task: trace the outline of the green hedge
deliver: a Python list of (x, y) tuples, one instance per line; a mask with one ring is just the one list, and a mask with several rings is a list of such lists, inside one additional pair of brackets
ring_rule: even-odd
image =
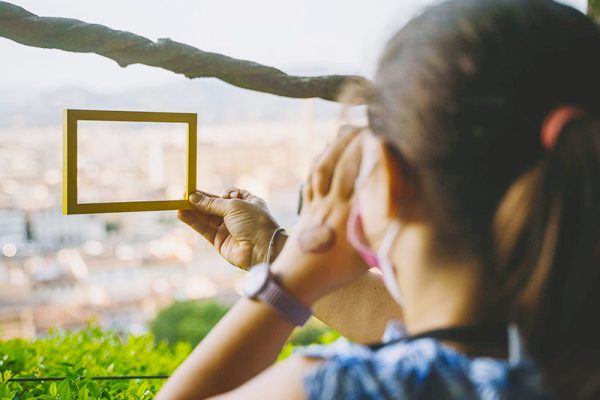
[[(229, 307), (213, 300), (193, 300), (176, 302), (159, 312), (155, 319), (150, 324), (150, 329), (158, 343), (164, 341), (170, 344), (181, 342), (187, 342), (194, 346), (201, 341), (228, 311)], [(295, 346), (301, 346), (316, 343), (321, 343), (327, 333), (339, 338), (339, 334), (332, 333), (331, 329), (316, 319), (312, 317), (305, 326), (294, 331), (290, 339), (290, 343)]]
[[(80, 332), (66, 332), (56, 331), (50, 332), (48, 337), (30, 340), (24, 339), (0, 340), (0, 400), (29, 399), (54, 400), (81, 399), (114, 399), (139, 400), (152, 399), (165, 380), (121, 380), (95, 381), (88, 378), (95, 376), (148, 375), (170, 375), (192, 350), (192, 345), (188, 342), (178, 342), (171, 345), (165, 340), (157, 342), (152, 334), (122, 338), (114, 332), (103, 330), (94, 324)], [(314, 319), (306, 327), (296, 330), (290, 342), (284, 348), (279, 357), (280, 361), (291, 354), (295, 345), (314, 343), (328, 343), (338, 338), (339, 334), (324, 327)], [(12, 382), (10, 377), (66, 377), (58, 382)]]
[(165, 341), (171, 344), (183, 341), (189, 343), (193, 346), (197, 345), (210, 331), (228, 311), (229, 307), (212, 300), (202, 300), (200, 301), (179, 301), (160, 311), (156, 317), (150, 324), (150, 329), (158, 342)]
[[(59, 399), (152, 399), (164, 380), (125, 380), (95, 381), (79, 377), (133, 375), (169, 375), (186, 357), (191, 351), (191, 344), (182, 342), (170, 347), (166, 342), (156, 344), (152, 335), (132, 336), (123, 339), (113, 332), (103, 330), (96, 325), (79, 332), (51, 332), (47, 338), (33, 340), (15, 339), (0, 342), (0, 399), (40, 399), (44, 400)], [(9, 378), (13, 376), (18, 377), (64, 377), (67, 379), (57, 382), (11, 382)]]

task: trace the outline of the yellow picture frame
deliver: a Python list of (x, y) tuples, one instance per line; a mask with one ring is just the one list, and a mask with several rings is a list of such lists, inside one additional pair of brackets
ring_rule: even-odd
[[(191, 209), (195, 208), (188, 200), (189, 195), (196, 190), (197, 140), (197, 114), (191, 113), (122, 111), (65, 109), (63, 113), (63, 215), (123, 212), (136, 212), (170, 210)], [(140, 201), (96, 203), (78, 203), (78, 188), (77, 137), (78, 121), (107, 121), (130, 122), (167, 123), (184, 123), (188, 124), (187, 147), (186, 176), (186, 189), (183, 200)]]

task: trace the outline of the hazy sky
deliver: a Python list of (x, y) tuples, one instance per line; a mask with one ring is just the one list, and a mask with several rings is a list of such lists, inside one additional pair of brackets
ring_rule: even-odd
[[(392, 33), (431, 0), (174, 0), (15, 0), (11, 1), (41, 16), (58, 16), (75, 18), (133, 32), (154, 39), (168, 37), (203, 49), (276, 66), (288, 72), (318, 70), (325, 73), (353, 73), (369, 75), (372, 71), (382, 45)], [(112, 91), (141, 86), (180, 82), (185, 78), (160, 69), (136, 65), (122, 69), (112, 61), (96, 55), (72, 53), (28, 47), (0, 38), (0, 96), (3, 89), (29, 88), (42, 90), (76, 86), (96, 90)], [(566, 2), (584, 10), (586, 0), (567, 0)]]

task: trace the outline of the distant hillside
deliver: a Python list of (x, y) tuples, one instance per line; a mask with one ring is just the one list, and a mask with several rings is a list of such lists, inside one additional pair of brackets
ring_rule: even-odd
[(53, 91), (36, 93), (24, 90), (20, 91), (4, 92), (0, 98), (0, 129), (4, 128), (56, 126), (61, 123), (62, 109), (67, 108), (79, 108), (127, 110), (196, 112), (202, 124), (220, 124), (238, 121), (253, 120), (284, 120), (296, 117), (306, 112), (308, 101), (313, 102), (311, 109), (315, 118), (332, 117), (339, 115), (340, 105), (320, 100), (301, 100), (284, 98), (236, 88), (215, 80), (195, 80), (179, 84), (143, 88), (114, 93), (104, 93), (92, 92), (78, 88), (69, 88)]

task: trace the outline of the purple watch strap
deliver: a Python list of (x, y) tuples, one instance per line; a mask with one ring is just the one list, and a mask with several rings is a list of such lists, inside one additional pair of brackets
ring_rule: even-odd
[(312, 310), (301, 303), (281, 287), (274, 281), (272, 276), (270, 276), (266, 284), (266, 285), (256, 297), (259, 300), (264, 302), (280, 313), (283, 317), (294, 325), (301, 326), (305, 324), (312, 314)]

